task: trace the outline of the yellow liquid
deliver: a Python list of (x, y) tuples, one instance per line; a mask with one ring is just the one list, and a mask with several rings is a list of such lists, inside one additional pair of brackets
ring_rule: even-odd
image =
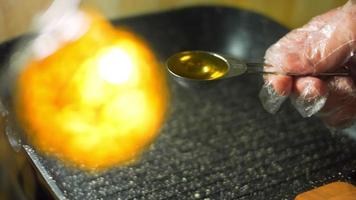
[(229, 68), (226, 62), (221, 58), (212, 54), (201, 52), (183, 52), (177, 54), (170, 58), (167, 64), (170, 70), (174, 73), (182, 77), (198, 80), (208, 80), (217, 79), (225, 75)]

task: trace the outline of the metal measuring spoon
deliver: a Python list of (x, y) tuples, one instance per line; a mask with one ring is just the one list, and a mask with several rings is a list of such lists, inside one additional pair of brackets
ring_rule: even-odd
[[(183, 51), (175, 54), (168, 58), (166, 63), (169, 73), (174, 76), (174, 78), (180, 82), (185, 81), (208, 81), (221, 79), (238, 76), (244, 74), (248, 73), (269, 74), (278, 74), (294, 76), (301, 76), (301, 74), (289, 73), (284, 73), (272, 71), (268, 71), (263, 67), (269, 64), (259, 63), (248, 63), (238, 59), (211, 52), (203, 51)], [(345, 76), (349, 75), (349, 72), (325, 72), (323, 73), (307, 74), (303, 74), (304, 76), (308, 75), (315, 76)]]

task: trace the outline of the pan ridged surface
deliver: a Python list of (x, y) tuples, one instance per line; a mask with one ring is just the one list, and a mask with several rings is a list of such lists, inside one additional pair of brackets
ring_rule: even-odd
[[(261, 109), (256, 98), (256, 90), (246, 90), (244, 86), (237, 81), (227, 81), (215, 89), (208, 92), (198, 92), (190, 93), (176, 86), (173, 88), (174, 98), (171, 108), (171, 114), (159, 137), (151, 147), (138, 162), (130, 166), (113, 169), (101, 174), (89, 175), (79, 171), (66, 168), (56, 161), (46, 159), (42, 161), (69, 199), (195, 199), (292, 199), (295, 195), (312, 187), (336, 180), (352, 181), (353, 170), (356, 165), (356, 143), (346, 137), (339, 135), (331, 135), (317, 120), (302, 120), (294, 110), (285, 107), (277, 116), (271, 116)], [(244, 80), (245, 84), (251, 80)]]

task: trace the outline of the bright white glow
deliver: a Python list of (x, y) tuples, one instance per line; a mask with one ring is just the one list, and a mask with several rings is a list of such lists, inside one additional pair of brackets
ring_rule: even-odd
[(100, 77), (107, 81), (111, 83), (118, 84), (123, 83), (129, 80), (133, 71), (133, 65), (131, 57), (126, 52), (121, 49), (117, 48), (112, 48), (108, 50), (107, 50), (101, 55), (100, 56), (98, 63)]
[(210, 71), (210, 67), (208, 66), (203, 66), (202, 70), (204, 73), (208, 73)]
[(189, 60), (190, 58), (191, 60), (191, 56), (190, 55), (186, 55), (182, 57), (181, 56), (180, 61), (184, 62)]

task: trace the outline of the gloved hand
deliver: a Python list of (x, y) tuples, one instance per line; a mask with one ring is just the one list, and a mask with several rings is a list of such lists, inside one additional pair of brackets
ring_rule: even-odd
[[(346, 127), (352, 124), (356, 118), (356, 22), (356, 0), (351, 0), (342, 7), (330, 11), (314, 18), (306, 25), (298, 29), (293, 30), (268, 49), (265, 56), (266, 70), (284, 73), (295, 73), (306, 76), (265, 75), (265, 84), (260, 93), (260, 98), (265, 109), (271, 113), (276, 113), (283, 102), (289, 97), (291, 97), (292, 103), (303, 117), (309, 117), (315, 114), (321, 117), (326, 124), (333, 127)], [(350, 76), (335, 76), (331, 77), (311, 76), (309, 75), (324, 72), (334, 72), (346, 67), (351, 71)]]

